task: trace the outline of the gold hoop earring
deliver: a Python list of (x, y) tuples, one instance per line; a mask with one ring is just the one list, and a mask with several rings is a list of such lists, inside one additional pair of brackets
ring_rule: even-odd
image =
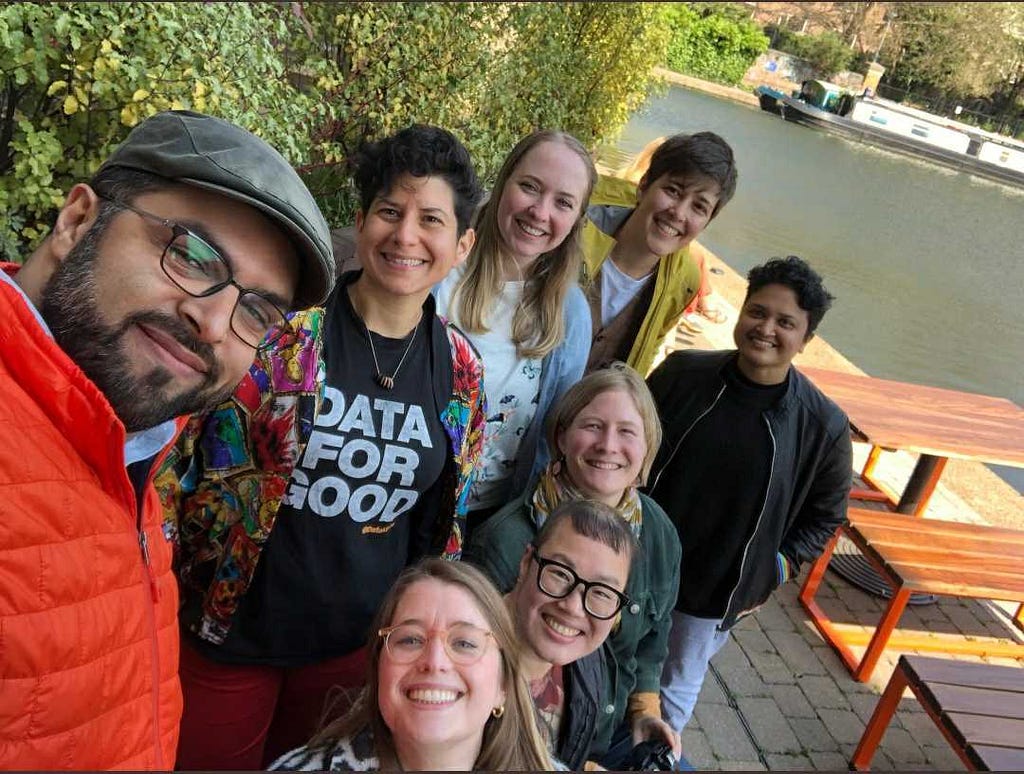
[(491, 714), (495, 719), (500, 718), (504, 715), (505, 709), (505, 705), (499, 705), (498, 707), (494, 707)]

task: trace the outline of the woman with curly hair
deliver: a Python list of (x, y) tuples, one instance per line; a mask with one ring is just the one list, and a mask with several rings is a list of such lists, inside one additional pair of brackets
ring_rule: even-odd
[(171, 485), (164, 490), (171, 524), (180, 524), (182, 610), (181, 678), (185, 701), (177, 764), (186, 769), (255, 770), (309, 738), (322, 714), (326, 691), (335, 684), (358, 689), (364, 676), (364, 648), (372, 617), (400, 571), (423, 556), (460, 557), (467, 494), (480, 455), (485, 421), (481, 364), (467, 337), (437, 315), (431, 290), (468, 252), (475, 238), (469, 222), (481, 192), (468, 152), (452, 134), (438, 127), (414, 126), (364, 146), (353, 161), (361, 201), (356, 220), (356, 250), (362, 269), (343, 274), (324, 306), (292, 319), (292, 332), (258, 358), (230, 401), (196, 423), (179, 445)]

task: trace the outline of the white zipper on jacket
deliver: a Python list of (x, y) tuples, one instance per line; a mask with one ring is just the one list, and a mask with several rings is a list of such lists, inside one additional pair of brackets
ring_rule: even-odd
[(757, 535), (765, 512), (773, 478), (776, 453), (776, 441), (770, 425), (769, 419), (762, 414), (771, 442), (772, 450), (768, 481), (765, 491), (765, 497), (754, 528), (745, 546), (741, 561), (740, 572), (736, 584), (730, 594), (723, 617), (723, 623), (729, 616), (729, 612), (732, 606), (733, 599), (742, 581), (744, 568), (751, 543)]
[(661, 476), (676, 454), (681, 444), (699, 421), (700, 421), (715, 407), (726, 389), (726, 385), (723, 383), (719, 391), (713, 400), (703, 412), (699, 415), (693, 421), (676, 443), (671, 453), (655, 477), (654, 481), (650, 486), (648, 490), (653, 492), (657, 485)]

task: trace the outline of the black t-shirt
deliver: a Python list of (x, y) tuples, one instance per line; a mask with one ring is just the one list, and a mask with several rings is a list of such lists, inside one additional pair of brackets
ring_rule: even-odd
[[(350, 653), (364, 645), (374, 613), (399, 572), (425, 550), (433, 531), (434, 508), (421, 506), (436, 500), (425, 493), (441, 483), (441, 473), (451, 449), (434, 399), (431, 337), (433, 304), (425, 304), (423, 319), (390, 392), (378, 386), (365, 327), (351, 305), (345, 284), (328, 301), (325, 328), (326, 397), (306, 448), (289, 481), (287, 494), (231, 631), (222, 647), (202, 649), (221, 661), (293, 666)], [(409, 344), (408, 337), (394, 341), (371, 333), (382, 372), (392, 374)]]
[(738, 579), (745, 545), (752, 533), (766, 492), (772, 451), (771, 440), (763, 413), (785, 394), (787, 383), (767, 386), (754, 383), (744, 377), (733, 359), (724, 368), (726, 389), (712, 410), (692, 428), (674, 457), (671, 470), (662, 475), (652, 497), (666, 509), (678, 529), (683, 551), (677, 610), (698, 617), (721, 618), (726, 610), (730, 594)]

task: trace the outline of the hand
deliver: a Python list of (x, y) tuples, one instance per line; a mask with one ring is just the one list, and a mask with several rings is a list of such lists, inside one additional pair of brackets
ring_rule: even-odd
[(634, 745), (646, 740), (653, 740), (660, 739), (669, 744), (677, 761), (682, 757), (682, 752), (680, 735), (663, 720), (651, 715), (640, 715), (632, 721), (632, 739)]

